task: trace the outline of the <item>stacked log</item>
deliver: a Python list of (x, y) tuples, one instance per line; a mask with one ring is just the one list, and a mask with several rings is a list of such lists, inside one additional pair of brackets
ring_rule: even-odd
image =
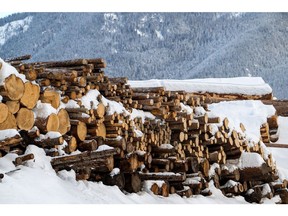
[[(28, 81), (24, 83), (15, 75), (9, 76), (0, 91), (3, 100), (0, 104), (0, 130), (16, 128), (20, 134), (0, 141), (0, 149), (4, 154), (19, 146), (24, 147), (29, 144), (34, 144), (45, 149), (46, 153), (52, 157), (51, 166), (57, 171), (64, 169), (75, 169), (77, 180), (103, 181), (106, 185), (116, 185), (122, 190), (129, 192), (138, 192), (146, 181), (152, 186), (148, 188), (155, 194), (166, 196), (172, 193), (187, 197), (200, 194), (204, 196), (211, 195), (208, 182), (213, 180), (216, 187), (221, 189), (226, 196), (243, 195), (247, 201), (258, 201), (259, 189), (263, 191), (262, 185), (269, 183), (270, 189), (273, 182), (278, 181), (274, 163), (271, 156), (264, 155), (262, 143), (248, 143), (245, 137), (245, 125), (240, 125), (241, 131), (236, 131), (229, 127), (229, 120), (210, 115), (207, 108), (204, 95), (179, 91), (166, 91), (163, 87), (149, 88), (131, 88), (127, 83), (127, 78), (108, 78), (104, 73), (103, 69), (106, 65), (103, 59), (79, 59), (63, 61), (26, 63), (16, 59), (10, 61), (20, 73), (24, 75)], [(240, 169), (237, 165), (241, 159), (242, 152), (249, 152), (257, 154), (263, 159), (264, 163), (258, 167)], [(274, 120), (267, 119), (268, 124), (264, 125), (262, 131), (270, 136), (269, 131), (275, 129)], [(151, 114), (147, 117), (132, 115), (133, 109), (140, 109)], [(120, 111), (113, 108), (115, 102), (121, 102), (122, 106)], [(228, 164), (235, 164), (236, 168), (231, 169)], [(29, 121), (23, 121), (24, 115)], [(157, 181), (163, 181), (160, 187)], [(81, 152), (75, 154), (76, 149)], [(261, 192), (261, 199), (265, 196)], [(272, 195), (265, 194), (266, 198)], [(115, 169), (120, 171), (115, 174)]]

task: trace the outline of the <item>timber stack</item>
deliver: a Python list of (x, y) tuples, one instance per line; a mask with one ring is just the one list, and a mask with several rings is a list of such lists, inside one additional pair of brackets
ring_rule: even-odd
[[(116, 185), (122, 190), (132, 193), (146, 188), (152, 193), (166, 197), (173, 193), (188, 197), (199, 194), (210, 196), (209, 182), (228, 196), (243, 195), (247, 201), (260, 203), (263, 197), (271, 198), (276, 194), (280, 194), (285, 202), (287, 182), (279, 180), (271, 153), (266, 155), (264, 143), (245, 140), (245, 125), (240, 125), (242, 131), (236, 131), (229, 127), (229, 118), (222, 119), (209, 113), (203, 95), (197, 95), (183, 91), (166, 91), (163, 87), (149, 88), (131, 88), (127, 83), (127, 78), (110, 78), (105, 75), (103, 70), (106, 66), (104, 59), (78, 59), (63, 61), (23, 63), (31, 56), (9, 59), (9, 64), (1, 62), (1, 70), (14, 70), (1, 82), (0, 93), (3, 99), (0, 105), (0, 133), (11, 130), (13, 135), (0, 139), (0, 154), (4, 155), (10, 152), (19, 154), (14, 163), (17, 166), (24, 164), (28, 160), (33, 160), (33, 154), (25, 154), (26, 147), (31, 144), (44, 148), (47, 155), (52, 157), (51, 164), (55, 171), (66, 170), (75, 170), (77, 180), (101, 181), (107, 185)], [(278, 126), (275, 122), (276, 118), (267, 120), (268, 124), (261, 127), (261, 134), (264, 142), (272, 139)], [(253, 157), (259, 162), (257, 166), (243, 165), (246, 157)]]

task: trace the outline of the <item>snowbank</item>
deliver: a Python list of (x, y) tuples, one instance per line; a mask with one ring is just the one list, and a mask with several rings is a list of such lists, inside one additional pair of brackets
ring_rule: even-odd
[(198, 79), (176, 80), (160, 80), (156, 79), (139, 81), (128, 81), (128, 84), (132, 87), (156, 87), (163, 86), (166, 90), (175, 91), (184, 90), (188, 92), (210, 92), (222, 94), (234, 94), (257, 95), (263, 95), (272, 93), (272, 88), (260, 77), (238, 77), (234, 78), (214, 78)]

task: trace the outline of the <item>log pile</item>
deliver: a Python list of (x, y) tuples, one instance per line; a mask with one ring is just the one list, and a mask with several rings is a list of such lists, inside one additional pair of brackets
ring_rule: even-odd
[[(288, 186), (278, 180), (275, 164), (271, 155), (264, 154), (264, 147), (262, 142), (255, 143), (246, 141), (244, 125), (240, 125), (242, 131), (236, 131), (229, 127), (229, 118), (222, 119), (217, 116), (211, 116), (207, 109), (204, 96), (182, 91), (166, 91), (163, 87), (151, 88), (131, 88), (127, 83), (127, 78), (110, 78), (105, 75), (103, 70), (107, 63), (102, 59), (79, 59), (63, 61), (24, 63), (25, 58), (18, 58), (8, 61), (16, 68), (20, 75), (11, 75), (5, 79), (4, 85), (0, 87), (0, 94), (3, 98), (0, 108), (0, 130), (15, 129), (20, 132), (14, 136), (0, 140), (1, 155), (17, 150), (22, 155), (27, 145), (33, 144), (45, 149), (46, 154), (52, 157), (51, 163), (55, 171), (66, 169), (75, 171), (77, 180), (101, 181), (108, 185), (116, 185), (122, 190), (129, 192), (139, 192), (146, 183), (154, 194), (166, 197), (174, 193), (187, 197), (200, 194), (204, 196), (210, 196), (209, 182), (213, 181), (215, 187), (220, 189), (227, 196), (243, 195), (247, 201), (260, 202), (263, 197), (271, 198), (279, 190), (283, 190)], [(244, 168), (240, 166), (241, 157), (243, 152), (253, 153), (262, 158), (263, 162), (260, 166)], [(271, 131), (276, 129), (275, 121), (269, 118), (266, 125), (261, 128), (263, 141), (268, 138), (272, 141)], [(26, 156), (14, 162), (18, 165), (28, 158), (32, 160), (32, 156)], [(269, 195), (262, 193), (264, 187), (272, 190)], [(20, 78), (23, 74), (28, 81), (24, 82)], [(278, 192), (284, 197), (285, 192)], [(275, 189), (280, 184), (284, 184)]]

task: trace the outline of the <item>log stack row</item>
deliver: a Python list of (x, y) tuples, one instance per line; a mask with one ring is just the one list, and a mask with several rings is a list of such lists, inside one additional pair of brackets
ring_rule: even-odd
[[(103, 181), (106, 185), (116, 185), (122, 190), (129, 192), (139, 192), (144, 184), (155, 194), (167, 196), (171, 193), (176, 193), (182, 196), (190, 197), (194, 194), (211, 195), (208, 182), (213, 180), (214, 186), (220, 189), (227, 196), (243, 195), (247, 201), (260, 202), (263, 197), (272, 197), (280, 188), (282, 192), (288, 186), (278, 180), (274, 162), (271, 155), (266, 155), (262, 143), (248, 142), (245, 137), (245, 125), (240, 125), (242, 131), (235, 131), (229, 127), (229, 120), (210, 115), (205, 104), (205, 97), (182, 91), (175, 92), (167, 91), (162, 87), (152, 88), (131, 88), (127, 83), (127, 78), (109, 78), (105, 76), (103, 69), (106, 65), (103, 59), (80, 59), (64, 61), (25, 63), (18, 59), (9, 62), (29, 80), (22, 85), (37, 86), (39, 94), (34, 96), (34, 104), (28, 106), (21, 102), (22, 97), (15, 99), (8, 96), (7, 88), (9, 80), (18, 80), (17, 76), (13, 75), (6, 78), (2, 92), (2, 109), (5, 110), (8, 102), (19, 103), (21, 109), (30, 110), (35, 117), (31, 125), (19, 126), (17, 122), (13, 127), (7, 127), (3, 129), (13, 128), (18, 130), (20, 135), (14, 137), (22, 147), (22, 153), (28, 144), (34, 144), (44, 148), (47, 154), (53, 157), (51, 163), (54, 169), (58, 171), (63, 169), (75, 171), (77, 180)], [(263, 164), (252, 168), (239, 166), (243, 152), (249, 152), (262, 158)], [(2, 140), (0, 146), (3, 155), (12, 150), (14, 141), (6, 140), (8, 148), (2, 148)], [(252, 197), (258, 197), (259, 187), (262, 191), (269, 186), (272, 194), (261, 196), (261, 200)], [(12, 115), (17, 120), (19, 110)], [(18, 86), (14, 83), (9, 86)], [(75, 154), (76, 150), (81, 152)]]

